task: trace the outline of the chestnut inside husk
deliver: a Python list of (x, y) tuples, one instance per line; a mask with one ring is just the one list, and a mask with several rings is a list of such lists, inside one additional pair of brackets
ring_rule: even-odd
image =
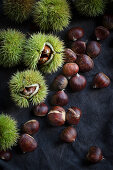
[(52, 60), (55, 53), (55, 52), (51, 44), (47, 42), (44, 44), (44, 45), (40, 55), (40, 60), (38, 62), (39, 67), (41, 65), (45, 65), (49, 63), (50, 63), (51, 59)]
[(33, 85), (25, 86), (23, 90), (20, 91), (21, 95), (25, 97), (26, 98), (30, 98), (36, 94), (37, 93), (38, 93), (39, 88), (39, 84), (31, 84)]

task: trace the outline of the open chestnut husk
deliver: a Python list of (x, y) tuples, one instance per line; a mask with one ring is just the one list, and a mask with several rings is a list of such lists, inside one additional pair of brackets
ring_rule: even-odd
[(23, 133), (28, 133), (26, 134), (32, 135), (36, 133), (37, 132), (38, 132), (40, 124), (39, 123), (37, 120), (32, 120), (28, 121), (23, 125), (22, 130)]
[(102, 26), (97, 26), (99, 27), (96, 27), (95, 31), (95, 35), (98, 41), (99, 40), (104, 40), (108, 37), (110, 33), (108, 29)]
[(0, 159), (7, 161), (11, 160), (12, 158), (12, 153), (9, 151), (0, 151)]
[(113, 29), (113, 15), (106, 15), (108, 14), (104, 15), (103, 20), (103, 26), (109, 29)]
[(84, 36), (84, 32), (83, 28), (79, 27), (75, 27), (71, 28), (68, 32), (68, 38), (69, 40), (76, 41), (78, 39), (82, 38)]
[(51, 100), (51, 104), (54, 105), (63, 106), (68, 104), (68, 97), (66, 93), (62, 90), (57, 92), (52, 96)]
[(99, 72), (101, 73), (97, 73), (94, 78), (93, 81), (93, 88), (104, 88), (109, 86), (110, 85), (110, 81), (109, 77), (104, 74), (103, 72)]
[(87, 55), (91, 57), (91, 58), (95, 58), (99, 55), (101, 51), (101, 47), (100, 43), (99, 43), (95, 41), (90, 41), (87, 45), (86, 49)]
[(102, 152), (100, 148), (96, 146), (91, 146), (88, 152), (87, 156), (87, 160), (91, 162), (92, 163), (97, 163), (102, 160), (103, 160), (103, 157)]
[(86, 78), (83, 76), (77, 73), (76, 75), (69, 80), (69, 84), (72, 91), (74, 92), (83, 90), (86, 86)]
[(68, 84), (68, 81), (66, 77), (62, 75), (60, 75), (56, 77), (53, 82), (52, 86), (54, 90), (62, 90), (66, 88)]
[(82, 55), (78, 55), (78, 57), (76, 61), (77, 65), (78, 65), (81, 72), (88, 72), (93, 69), (94, 65), (94, 63), (92, 59), (87, 55), (85, 54), (80, 54)]
[(27, 134), (23, 134), (22, 136), (21, 134), (19, 141), (19, 145), (23, 153), (30, 152), (34, 151), (37, 147), (37, 143), (35, 139), (31, 136)]
[(76, 74), (77, 72), (78, 74), (79, 69), (78, 65), (75, 63), (66, 63), (63, 67), (62, 71), (64, 75), (68, 78), (69, 78)]
[(67, 63), (74, 63), (76, 61), (77, 57), (77, 55), (73, 52), (75, 51), (70, 50), (72, 49), (66, 48), (64, 51), (64, 62)]
[(48, 111), (48, 107), (45, 103), (41, 103), (39, 104), (34, 106), (33, 111), (36, 116), (43, 116), (47, 115)]
[(74, 42), (73, 41), (71, 48), (76, 54), (84, 54), (86, 50), (86, 43), (83, 41), (78, 40)]
[(68, 110), (66, 114), (66, 119), (69, 124), (76, 125), (79, 123), (80, 119), (82, 113), (80, 109), (76, 107), (70, 107), (72, 108), (68, 108)]
[(47, 116), (48, 118), (49, 123), (53, 126), (60, 126), (64, 124), (65, 122), (65, 115), (66, 115), (65, 111), (62, 107), (58, 106), (54, 106), (50, 111)]
[(77, 136), (77, 132), (75, 128), (71, 126), (70, 126), (66, 128), (61, 132), (61, 133), (60, 137), (62, 141), (69, 143), (70, 143), (74, 142)]

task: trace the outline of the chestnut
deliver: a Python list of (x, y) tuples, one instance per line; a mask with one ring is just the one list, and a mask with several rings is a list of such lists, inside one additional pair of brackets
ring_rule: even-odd
[(48, 117), (47, 115), (49, 123), (53, 126), (60, 126), (64, 124), (65, 122), (65, 115), (66, 115), (65, 111), (62, 107), (58, 106), (54, 106), (50, 111), (48, 114)]
[(28, 121), (23, 125), (22, 130), (23, 133), (28, 133), (26, 134), (32, 135), (36, 133), (37, 131), (38, 133), (39, 127), (39, 122), (36, 120), (32, 120)]
[(96, 163), (104, 159), (103, 158), (102, 152), (100, 148), (96, 146), (91, 146), (88, 152), (87, 156), (87, 160), (91, 162), (92, 163)]
[(93, 88), (104, 88), (109, 86), (110, 85), (110, 81), (109, 77), (104, 74), (103, 72), (100, 72), (96, 74), (93, 80)]
[(68, 38), (69, 40), (76, 41), (78, 39), (82, 38), (84, 36), (84, 32), (83, 28), (79, 27), (75, 27), (71, 28), (68, 32)]
[(86, 86), (86, 78), (83, 76), (77, 73), (76, 75), (69, 80), (69, 84), (72, 91), (74, 92), (83, 90)]
[(35, 139), (31, 136), (27, 134), (23, 134), (22, 136), (21, 134), (19, 141), (19, 145), (23, 153), (30, 152), (34, 151), (37, 147), (37, 143)]
[(62, 75), (57, 76), (54, 80), (53, 83), (53, 85), (52, 86), (54, 90), (62, 90), (66, 88), (68, 84), (68, 81), (66, 77)]
[(86, 50), (87, 54), (92, 58), (95, 58), (100, 54), (101, 50), (101, 46), (98, 42), (94, 41), (90, 41), (87, 45)]
[(109, 29), (113, 29), (113, 15), (106, 15), (108, 14), (104, 15), (103, 20), (103, 26)]
[(36, 116), (45, 116), (48, 112), (48, 107), (45, 103), (41, 103), (39, 104), (35, 106), (34, 105), (33, 111)]
[(80, 119), (82, 113), (80, 109), (76, 107), (72, 107), (70, 108), (69, 108), (66, 114), (66, 119), (69, 124), (76, 125), (79, 123)]
[(81, 72), (88, 72), (93, 69), (94, 65), (94, 63), (92, 59), (87, 55), (83, 54), (79, 55), (78, 56), (78, 57), (76, 61), (76, 62), (78, 65)]
[(66, 48), (64, 51), (64, 62), (67, 63), (72, 63), (76, 61), (77, 57), (77, 55), (73, 52), (75, 51), (70, 50), (72, 49)]
[(12, 153), (9, 151), (0, 151), (0, 159), (7, 161), (11, 160), (12, 158)]
[(52, 97), (51, 102), (52, 105), (56, 105), (63, 106), (68, 104), (68, 97), (66, 93), (62, 90), (63, 91), (59, 91), (55, 93)]
[(108, 29), (102, 26), (98, 26), (95, 30), (95, 35), (98, 41), (99, 40), (104, 40), (108, 37), (110, 33)]
[(71, 126), (67, 127), (61, 132), (61, 133), (60, 137), (62, 141), (69, 143), (71, 143), (75, 141), (77, 134), (77, 132), (75, 128)]
[(62, 71), (64, 75), (68, 78), (69, 78), (76, 74), (77, 72), (78, 74), (79, 69), (78, 65), (75, 63), (67, 63), (63, 66), (63, 70)]
[(86, 43), (83, 41), (78, 40), (74, 42), (73, 41), (71, 48), (76, 54), (84, 54), (86, 50)]

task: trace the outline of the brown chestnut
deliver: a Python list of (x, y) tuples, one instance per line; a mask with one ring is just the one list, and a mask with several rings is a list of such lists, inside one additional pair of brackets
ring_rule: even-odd
[(76, 61), (77, 57), (77, 56), (71, 49), (67, 48), (64, 50), (64, 62), (67, 63), (72, 63)]
[(79, 55), (78, 56), (78, 57), (76, 61), (76, 62), (78, 65), (81, 72), (88, 72), (93, 69), (94, 65), (94, 63), (92, 59), (87, 55), (83, 54)]
[(100, 72), (96, 74), (93, 80), (93, 88), (104, 88), (109, 86), (110, 85), (110, 81), (109, 77), (104, 74), (103, 72)]
[(77, 134), (77, 132), (75, 128), (71, 126), (70, 126), (66, 128), (61, 132), (61, 133), (60, 137), (62, 141), (69, 143), (71, 143), (75, 141)]
[(79, 123), (80, 119), (82, 113), (80, 109), (76, 107), (72, 107), (70, 108), (69, 108), (66, 114), (66, 119), (69, 124), (76, 125)]
[(104, 159), (103, 158), (102, 152), (100, 148), (96, 146), (91, 146), (88, 152), (87, 156), (87, 160), (91, 162), (92, 163), (96, 163)]
[(19, 141), (19, 145), (23, 153), (30, 152), (34, 151), (37, 147), (37, 143), (35, 139), (31, 136), (27, 134), (23, 134), (22, 136), (21, 134)]
[(48, 117), (47, 115), (50, 124), (53, 126), (60, 126), (64, 124), (65, 122), (65, 115), (66, 115), (65, 111), (62, 107), (58, 106), (54, 106), (50, 111), (48, 114)]
[(92, 58), (95, 58), (100, 54), (101, 50), (101, 46), (98, 42), (94, 41), (90, 41), (87, 45), (86, 51), (88, 55)]
[(98, 26), (95, 30), (95, 35), (98, 41), (99, 40), (104, 40), (108, 37), (110, 33), (108, 29), (102, 26)]
[(63, 70), (62, 71), (65, 76), (69, 78), (76, 74), (77, 72), (78, 74), (79, 69), (78, 65), (75, 63), (67, 63), (63, 66)]
[(38, 133), (39, 127), (40, 126), (38, 121), (36, 120), (31, 120), (29, 121), (28, 121), (23, 125), (22, 130), (23, 133), (28, 133), (26, 134), (32, 135), (36, 133), (37, 131)]
[(0, 159), (7, 161), (11, 160), (12, 158), (12, 153), (9, 151), (0, 151)]
[(77, 73), (76, 75), (69, 80), (69, 84), (72, 91), (74, 92), (83, 90), (86, 86), (86, 78), (83, 76)]
[(43, 51), (42, 50), (42, 55), (47, 55), (49, 58), (49, 56), (51, 53), (51, 48), (47, 45), (45, 45)]
[(109, 29), (113, 29), (113, 15), (104, 15), (103, 20), (103, 26)]
[(54, 80), (53, 83), (53, 85), (52, 86), (54, 90), (62, 90), (66, 88), (68, 84), (68, 81), (66, 77), (62, 75), (57, 76)]
[(68, 104), (68, 97), (66, 93), (62, 90), (63, 91), (59, 91), (55, 93), (52, 97), (51, 102), (52, 105), (56, 105), (63, 106)]
[(75, 27), (71, 28), (68, 32), (68, 38), (69, 40), (76, 41), (78, 39), (82, 38), (84, 36), (84, 32), (83, 28), (79, 27)]
[(76, 54), (84, 54), (86, 50), (86, 43), (82, 41), (78, 40), (74, 42), (73, 41), (71, 48)]
[(45, 103), (41, 103), (35, 106), (34, 107), (33, 111), (36, 116), (45, 116), (48, 112), (48, 107)]

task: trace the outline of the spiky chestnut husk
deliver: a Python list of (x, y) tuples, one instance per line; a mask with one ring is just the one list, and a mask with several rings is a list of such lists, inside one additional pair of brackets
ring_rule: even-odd
[(19, 23), (21, 23), (29, 17), (32, 11), (33, 5), (35, 4), (35, 0), (3, 0), (3, 7), (5, 15), (7, 15), (10, 19), (15, 21)]
[[(37, 69), (38, 66), (39, 66), (42, 72), (47, 73), (51, 73), (57, 71), (57, 69), (63, 65), (64, 61), (63, 57), (64, 45), (63, 41), (62, 41), (57, 37), (50, 34), (50, 35), (43, 34), (41, 33), (37, 33), (39, 34), (34, 34), (30, 37), (25, 46), (25, 52), (24, 59), (23, 59), (26, 66), (31, 69)], [(50, 43), (54, 51), (52, 60), (47, 64), (38, 65), (38, 61), (39, 62), (42, 51), (44, 47), (45, 43)]]
[(25, 38), (24, 34), (23, 34), (20, 32), (14, 29), (15, 30), (11, 29), (6, 29), (8, 30), (1, 30), (0, 33), (0, 57), (1, 57), (0, 61), (0, 65), (4, 66), (5, 67), (11, 67), (17, 65), (21, 60), (22, 55), (23, 51), (23, 47), (25, 43)]
[(104, 0), (87, 0), (89, 1), (85, 0), (79, 0), (75, 1), (75, 6), (78, 12), (82, 15), (93, 17), (95, 17), (103, 14), (105, 9), (106, 3)]
[[(45, 82), (44, 78), (39, 71), (27, 70), (26, 71), (20, 72), (15, 73), (12, 77), (9, 83), (10, 90), (11, 94), (11, 96), (13, 100), (16, 104), (17, 105), (22, 108), (23, 107), (29, 107), (29, 104), (32, 103), (34, 105), (43, 102), (46, 97), (48, 90), (47, 91), (47, 86)], [(37, 85), (34, 92), (31, 93), (31, 95), (27, 96), (23, 93), (27, 86), (28, 87), (32, 87), (34, 84), (34, 88)], [(38, 87), (38, 89), (36, 88)], [(36, 90), (37, 89), (37, 92)]]
[(11, 148), (12, 146), (16, 145), (17, 141), (19, 137), (17, 126), (17, 122), (11, 117), (12, 116), (6, 115), (2, 113), (0, 116), (0, 150), (2, 150), (6, 151), (6, 150)]
[(67, 27), (71, 18), (71, 15), (68, 2), (65, 0), (40, 0), (40, 1), (36, 3), (34, 7), (33, 14), (34, 22), (39, 26), (41, 30), (47, 31), (49, 30), (56, 31), (60, 31), (64, 29), (66, 27)]

